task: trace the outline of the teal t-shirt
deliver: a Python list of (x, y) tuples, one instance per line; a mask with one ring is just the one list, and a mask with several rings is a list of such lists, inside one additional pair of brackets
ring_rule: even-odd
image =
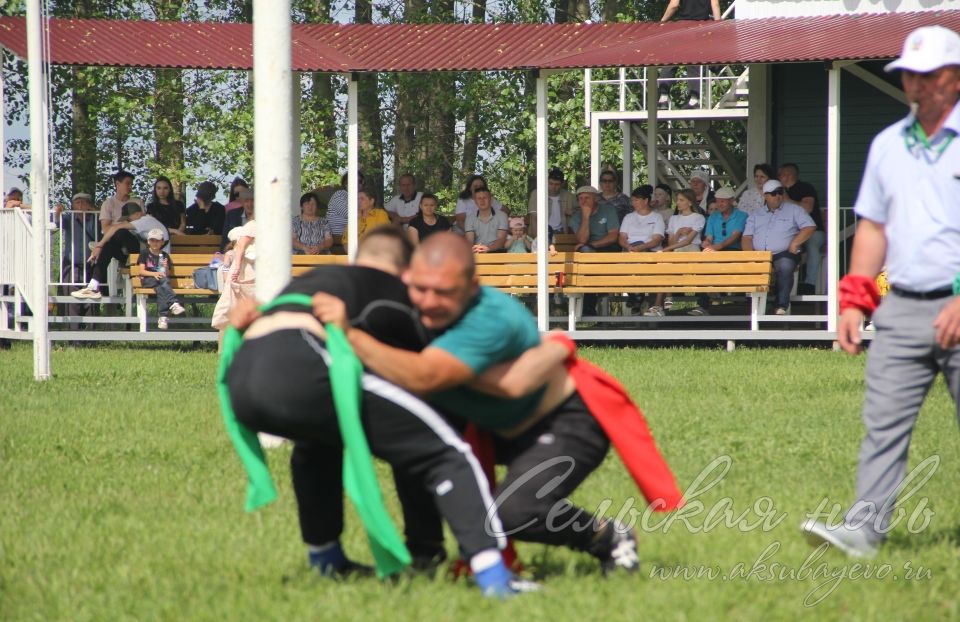
[[(533, 317), (523, 305), (510, 296), (494, 288), (482, 286), (475, 301), (460, 320), (430, 344), (451, 354), (463, 362), (479, 375), (492, 365), (513, 359), (540, 343), (540, 336)], [(544, 387), (520, 399), (507, 399), (489, 395), (462, 386), (432, 394), (428, 400), (444, 411), (475, 423), (481, 427), (493, 429), (508, 429), (516, 426), (533, 413), (542, 396)]]
[[(612, 205), (605, 203), (598, 205), (597, 210), (589, 217), (589, 234), (588, 243), (601, 239), (613, 230), (619, 230), (620, 224), (616, 210)], [(576, 233), (581, 226), (582, 218), (582, 212), (578, 210), (571, 216), (570, 227)]]

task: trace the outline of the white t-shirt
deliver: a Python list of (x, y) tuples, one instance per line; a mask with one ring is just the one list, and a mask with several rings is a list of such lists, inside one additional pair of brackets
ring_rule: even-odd
[(146, 241), (150, 231), (154, 229), (160, 229), (163, 233), (163, 238), (165, 242), (164, 250), (169, 252), (170, 248), (169, 241), (169, 234), (167, 228), (158, 220), (154, 217), (149, 215), (143, 215), (143, 216), (129, 223), (133, 226), (135, 232), (141, 240)]
[(704, 216), (698, 213), (692, 213), (686, 216), (678, 214), (671, 217), (667, 228), (668, 234), (675, 235), (680, 229), (689, 227), (694, 230), (696, 234), (689, 246), (699, 246), (701, 242), (701, 234), (706, 222)]
[[(636, 212), (631, 212), (624, 217), (620, 227), (620, 233), (626, 234), (628, 244), (645, 243), (649, 242), (655, 235), (659, 235), (663, 236), (665, 229), (662, 217), (657, 212), (651, 212), (645, 215), (642, 215)], [(660, 249), (660, 245), (649, 249), (654, 251)]]
[(410, 201), (405, 201), (401, 195), (394, 196), (385, 206), (387, 212), (396, 214), (400, 217), (405, 218), (413, 217), (418, 213), (421, 200), (423, 193), (418, 191)]
[[(455, 214), (475, 214), (479, 211), (473, 199), (474, 198), (463, 199), (457, 199)], [(503, 208), (502, 204), (495, 198), (491, 198), (491, 202), (492, 210), (496, 213), (501, 212)]]

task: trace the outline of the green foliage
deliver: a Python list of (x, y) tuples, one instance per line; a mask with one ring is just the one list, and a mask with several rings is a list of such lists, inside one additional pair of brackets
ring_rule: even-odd
[[(245, 478), (223, 430), (213, 384), (216, 356), (210, 349), (117, 345), (88, 348), (57, 347), (51, 360), (55, 378), (42, 384), (32, 381), (30, 344), (18, 343), (0, 355), (0, 393), (5, 397), (0, 426), (0, 617), (6, 622), (26, 620), (505, 620), (757, 620), (918, 619), (960, 618), (956, 587), (960, 579), (960, 504), (955, 493), (960, 457), (952, 404), (942, 381), (935, 382), (910, 444), (911, 465), (934, 453), (941, 457), (940, 468), (920, 492), (934, 512), (929, 528), (910, 535), (902, 522), (870, 568), (890, 563), (894, 574), (878, 579), (831, 550), (819, 558), (805, 577), (791, 576), (812, 554), (796, 527), (824, 499), (844, 506), (853, 499), (863, 380), (863, 359), (823, 350), (741, 348), (732, 353), (711, 349), (580, 348), (583, 354), (618, 377), (638, 402), (681, 486), (686, 489), (711, 460), (728, 455), (732, 467), (717, 485), (697, 497), (705, 509), (665, 528), (640, 532), (641, 574), (602, 578), (592, 557), (563, 548), (520, 542), (520, 558), (544, 584), (544, 591), (502, 603), (484, 601), (470, 584), (446, 577), (405, 577), (392, 584), (371, 580), (326, 581), (307, 571), (289, 476), (289, 447), (268, 451), (280, 497), (276, 504), (252, 516), (242, 511)], [(571, 501), (589, 509), (613, 516), (639, 494), (612, 450), (606, 462), (580, 486)], [(703, 532), (707, 512), (728, 498), (733, 513), (756, 521), (755, 503), (765, 496), (785, 518), (770, 530), (718, 526)], [(738, 579), (661, 577), (656, 569), (734, 568), (740, 563), (757, 574)], [(369, 549), (355, 514), (348, 510), (343, 541), (348, 554), (369, 564)], [(804, 606), (804, 598), (818, 586), (835, 584), (837, 588), (815, 607)], [(399, 515), (387, 468), (379, 470), (389, 508)], [(927, 578), (904, 580), (905, 564), (929, 570)], [(903, 506), (908, 516), (919, 504), (917, 496)], [(780, 546), (769, 559), (757, 561), (770, 546)], [(830, 576), (812, 576), (821, 563)]]

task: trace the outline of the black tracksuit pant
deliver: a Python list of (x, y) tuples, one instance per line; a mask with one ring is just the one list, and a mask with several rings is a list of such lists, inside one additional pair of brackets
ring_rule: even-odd
[[(238, 420), (252, 429), (285, 437), (295, 441), (291, 465), (303, 541), (308, 544), (321, 545), (338, 539), (343, 529), (342, 444), (333, 403), (324, 342), (305, 330), (282, 330), (245, 342), (236, 354), (228, 375), (231, 401)], [(363, 373), (361, 419), (372, 453), (388, 462), (409, 487), (426, 497), (429, 506), (446, 518), (464, 553), (469, 557), (482, 550), (496, 548), (504, 542), (498, 517), (494, 513), (491, 528), (485, 528), (488, 510), (493, 506), (487, 481), (469, 446), (437, 412), (414, 395), (373, 375)], [(410, 502), (401, 495), (405, 513)]]
[[(495, 438), (497, 463), (507, 465), (507, 474), (494, 491), (494, 499), (506, 535), (517, 540), (567, 546), (575, 550), (586, 551), (591, 549), (598, 527), (591, 511), (573, 505), (566, 499), (603, 461), (609, 448), (609, 439), (577, 392), (524, 433), (513, 439)], [(403, 507), (408, 540), (423, 548), (442, 536), (440, 519), (425, 498), (415, 498), (420, 493), (409, 489), (406, 494), (410, 502)], [(407, 484), (398, 480), (398, 489), (408, 489)], [(457, 426), (462, 422), (450, 416)]]
[(106, 282), (108, 277), (107, 269), (112, 259), (117, 259), (121, 267), (125, 266), (130, 254), (138, 254), (140, 250), (140, 241), (137, 235), (130, 230), (122, 229), (115, 232), (103, 246), (94, 266), (93, 278), (102, 284)]

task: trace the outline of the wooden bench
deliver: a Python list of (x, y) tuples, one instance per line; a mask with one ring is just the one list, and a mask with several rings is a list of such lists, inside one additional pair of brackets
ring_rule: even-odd
[[(537, 270), (536, 255), (532, 253), (483, 253), (475, 255), (477, 274), (482, 285), (495, 287), (505, 292), (516, 295), (537, 295)], [(572, 268), (572, 253), (559, 253), (555, 256), (548, 258), (548, 285), (550, 293), (562, 291), (563, 278)]]
[[(169, 278), (175, 294), (179, 297), (190, 297), (192, 302), (216, 302), (220, 295), (218, 291), (196, 287), (193, 280), (193, 273), (198, 268), (208, 266), (211, 259), (211, 254), (171, 253), (173, 270)], [(148, 318), (147, 313), (148, 297), (155, 294), (154, 289), (142, 287), (141, 274), (142, 266), (136, 264), (136, 257), (131, 255), (129, 272), (131, 281), (132, 292), (136, 299), (136, 315), (139, 320), (140, 332), (146, 332)], [(294, 255), (292, 259), (291, 276), (298, 276), (319, 265), (347, 264), (347, 257), (343, 255)]]
[(208, 262), (214, 253), (219, 251), (221, 240), (221, 236), (213, 234), (197, 235), (180, 235), (174, 234), (170, 236), (171, 253), (186, 254), (208, 254)]
[(574, 331), (576, 319), (582, 310), (582, 298), (584, 294), (663, 293), (746, 293), (751, 299), (751, 330), (759, 330), (759, 317), (763, 312), (772, 280), (772, 254), (768, 251), (731, 251), (707, 253), (572, 253), (572, 268), (566, 275), (563, 291), (568, 297), (568, 329)]

